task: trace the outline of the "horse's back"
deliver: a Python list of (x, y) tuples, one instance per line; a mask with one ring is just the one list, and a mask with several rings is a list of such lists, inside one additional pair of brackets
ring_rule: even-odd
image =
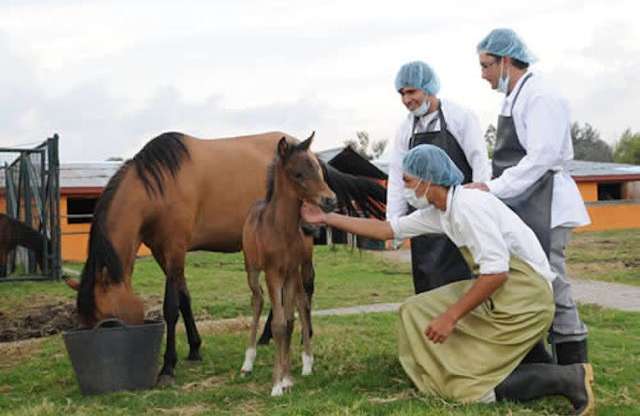
[(185, 136), (184, 142), (189, 150), (191, 163), (184, 171), (185, 175), (179, 175), (180, 186), (190, 187), (197, 196), (196, 200), (194, 224), (191, 241), (191, 249), (206, 249), (218, 251), (238, 251), (241, 247), (243, 224), (251, 206), (258, 200), (264, 198), (266, 193), (267, 169), (274, 156), (277, 143), (283, 137), (291, 137), (284, 133), (273, 132), (257, 135), (206, 140)]

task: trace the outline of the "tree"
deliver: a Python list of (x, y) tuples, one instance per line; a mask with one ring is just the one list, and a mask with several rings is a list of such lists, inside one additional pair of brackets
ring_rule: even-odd
[(600, 133), (587, 122), (581, 127), (578, 122), (574, 122), (571, 126), (571, 135), (574, 151), (574, 159), (578, 160), (604, 162), (613, 162), (613, 153), (611, 147), (600, 138)]
[(348, 139), (344, 141), (345, 146), (350, 146), (355, 151), (368, 160), (377, 159), (384, 151), (387, 144), (387, 140), (371, 141), (369, 135), (366, 131), (356, 131), (356, 139)]
[(492, 124), (490, 124), (487, 129), (484, 135), (485, 140), (487, 147), (489, 158), (492, 158), (494, 150), (496, 139), (496, 135), (497, 131), (495, 126)]
[(626, 163), (640, 165), (640, 133), (632, 133), (631, 129), (626, 129), (620, 138), (616, 143), (614, 149), (614, 161), (620, 163)]

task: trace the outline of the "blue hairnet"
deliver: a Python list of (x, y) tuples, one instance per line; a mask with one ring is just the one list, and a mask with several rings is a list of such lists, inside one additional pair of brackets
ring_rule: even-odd
[(405, 156), (403, 160), (403, 170), (407, 173), (420, 178), (425, 181), (432, 181), (434, 185), (453, 186), (461, 184), (463, 180), (463, 174), (445, 152), (440, 148), (436, 146), (428, 144), (422, 144), (411, 149)]
[(430, 95), (436, 95), (440, 89), (440, 82), (434, 70), (427, 64), (421, 61), (414, 61), (403, 65), (398, 72), (395, 81), (395, 85), (396, 91), (400, 91), (403, 88), (418, 88), (423, 90)]
[(507, 56), (529, 64), (536, 62), (537, 58), (530, 52), (526, 45), (518, 36), (514, 31), (510, 29), (503, 28), (493, 30), (477, 45), (477, 53), (488, 53), (502, 57)]

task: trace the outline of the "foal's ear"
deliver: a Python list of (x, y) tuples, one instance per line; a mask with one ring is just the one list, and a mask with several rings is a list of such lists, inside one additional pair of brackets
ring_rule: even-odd
[(315, 133), (315, 131), (313, 131), (311, 135), (304, 141), (298, 145), (298, 149), (305, 151), (307, 151), (309, 148), (313, 140)]
[(279, 157), (283, 160), (287, 158), (290, 152), (290, 145), (287, 140), (286, 137), (282, 137), (278, 143), (277, 148), (277, 152)]

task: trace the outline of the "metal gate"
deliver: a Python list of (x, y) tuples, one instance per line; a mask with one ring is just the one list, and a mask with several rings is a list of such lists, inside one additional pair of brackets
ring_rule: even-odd
[(42, 247), (45, 261), (42, 268), (36, 267), (37, 263), (33, 252), (21, 247), (10, 253), (7, 260), (7, 277), (0, 277), (0, 282), (23, 280), (44, 280), (59, 279), (61, 275), (60, 215), (59, 208), (60, 198), (59, 175), (59, 155), (58, 150), (59, 138), (57, 134), (33, 148), (0, 148), (0, 155), (4, 161), (0, 168), (0, 177), (4, 176), (4, 183), (0, 183), (0, 187), (4, 186), (4, 195), (7, 215), (34, 229), (43, 236)]

